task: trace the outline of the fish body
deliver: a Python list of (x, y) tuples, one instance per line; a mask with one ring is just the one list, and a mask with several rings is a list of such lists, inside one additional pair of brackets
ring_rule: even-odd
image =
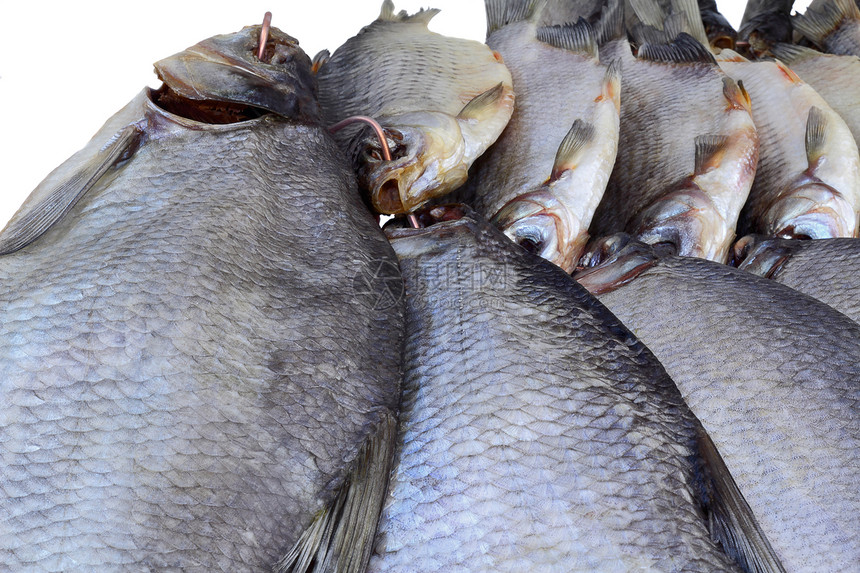
[[(114, 569), (268, 571), (344, 488), (362, 445), (395, 415), (399, 397), (402, 309), (395, 301), (373, 310), (374, 297), (356, 280), (397, 264), (389, 245), (358, 197), (354, 176), (319, 120), (309, 60), (290, 37), (271, 28), (267, 63), (255, 59), (260, 26), (207, 41), (222, 56), (238, 51), (243, 58), (225, 58), (220, 73), (244, 74), (282, 94), (273, 98), (289, 116), (267, 113), (251, 101), (239, 102), (243, 113), (260, 115), (220, 124), (185, 118), (160, 107), (169, 91), (172, 109), (196, 106), (176, 93), (182, 87), (165, 73), (165, 90), (145, 90), (107, 122), (84, 149), (48, 176), (1, 233), (0, 354), (1, 494), (0, 569), (52, 571)], [(219, 98), (218, 63), (197, 46), (174, 57), (188, 63), (204, 100), (196, 112), (207, 118), (240, 113)], [(269, 86), (267, 69), (287, 76)]]
[(730, 76), (742, 82), (751, 97), (755, 122), (760, 138), (760, 155), (757, 173), (749, 197), (738, 222), (738, 236), (753, 233), (772, 235), (817, 238), (857, 236), (860, 207), (860, 157), (857, 152), (857, 145), (847, 125), (817, 92), (778, 60), (750, 62), (727, 49), (718, 56), (719, 64)]
[(851, 55), (860, 57), (860, 6), (856, 5), (854, 0), (812, 0), (804, 14), (794, 15), (793, 20), (794, 28), (813, 43), (824, 51), (832, 54)]
[(821, 301), (857, 322), (860, 322), (860, 273), (860, 245), (856, 239), (844, 238), (809, 240), (770, 238), (749, 235), (734, 248), (741, 250), (739, 257), (742, 261), (737, 267), (746, 271), (769, 278)]
[[(654, 352), (712, 438), (787, 571), (853, 571), (860, 562), (860, 527), (856, 518), (860, 505), (860, 474), (860, 326), (821, 302), (784, 286), (727, 266), (700, 259), (656, 256), (630, 243), (608, 258), (603, 272), (617, 264), (620, 274), (629, 278), (630, 270), (638, 266), (640, 273), (617, 288), (600, 293), (598, 298)], [(589, 270), (578, 278), (591, 286), (599, 271)]]
[(702, 462), (696, 449), (698, 425), (653, 357), (619, 322), (560, 269), (512, 244), (496, 229), (473, 214), (450, 218), (451, 207), (435, 207), (438, 223), (425, 229), (386, 229), (400, 260), (406, 286), (407, 320), (406, 364), (399, 452), (369, 571), (510, 571), (563, 569), (570, 571), (693, 570), (731, 570), (735, 568), (709, 539), (692, 468)]
[(850, 130), (856, 142), (860, 142), (860, 56), (827, 54), (801, 46), (786, 44), (778, 44), (771, 48), (772, 53), (818, 93), (844, 121)]
[(425, 202), (455, 189), (466, 181), (468, 168), (498, 137), (512, 115), (514, 98), (510, 72), (486, 45), (474, 41), (448, 37), (431, 32), (426, 25), (439, 10), (423, 10), (411, 16), (403, 12), (395, 14), (391, 0), (386, 0), (379, 18), (339, 48), (319, 67), (320, 103), (327, 122), (332, 124), (356, 115), (371, 116), (383, 126), (392, 151), (392, 161), (383, 161), (378, 143), (364, 131), (348, 128), (337, 133), (336, 138), (348, 152), (359, 173), (360, 184), (368, 190), (373, 207), (381, 213), (403, 213), (411, 211)]
[[(583, 20), (577, 24), (538, 26), (530, 18), (505, 24), (491, 32), (487, 41), (489, 46), (501, 54), (511, 72), (517, 92), (517, 106), (509, 124), (498, 141), (475, 166), (469, 183), (477, 210), (492, 220), (514, 241), (530, 248), (567, 271), (573, 270), (588, 237), (587, 232), (592, 216), (601, 198), (614, 163), (618, 140), (620, 82), (617, 65), (611, 69), (599, 61), (592, 27)], [(493, 14), (491, 5), (497, 0), (489, 0), (487, 12)]]
[(626, 39), (615, 40), (601, 47), (601, 59), (620, 58), (622, 79), (620, 137), (615, 165), (602, 201), (594, 216), (590, 230), (591, 236), (601, 236), (625, 230), (647, 242), (672, 244), (677, 253), (723, 261), (733, 240), (735, 223), (753, 180), (758, 154), (758, 137), (750, 114), (748, 99), (741, 89), (718, 68), (706, 48), (686, 34), (681, 34), (671, 45), (645, 45), (640, 48), (638, 57), (634, 57)]

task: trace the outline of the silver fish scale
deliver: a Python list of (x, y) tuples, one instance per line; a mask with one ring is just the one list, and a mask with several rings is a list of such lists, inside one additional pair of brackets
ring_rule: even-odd
[(552, 265), (527, 256), (486, 228), (465, 240), (462, 230), (438, 234), (438, 250), (427, 255), (410, 255), (409, 237), (394, 239), (407, 287), (406, 372), (402, 405), (400, 451), (369, 571), (408, 571), (549, 570), (560, 566), (569, 571), (628, 571), (636, 569), (707, 571), (735, 570), (712, 542), (694, 502), (692, 434), (696, 423), (658, 363), (619, 323)]
[(620, 132), (616, 162), (603, 198), (595, 213), (591, 228), (591, 236), (600, 236), (622, 231), (640, 211), (666, 192), (668, 187), (675, 185), (693, 173), (695, 161), (693, 142), (697, 136), (712, 133), (726, 105), (723, 89), (724, 75), (716, 65), (701, 63), (666, 64), (641, 60), (633, 57), (628, 40), (611, 41), (600, 48), (601, 61), (608, 62), (615, 58), (621, 58), (621, 99)]
[(787, 571), (848, 571), (860, 561), (860, 534), (856, 519), (860, 506), (858, 487), (860, 460), (860, 326), (817, 301), (778, 284), (732, 268), (692, 258), (671, 258), (662, 260), (622, 288), (598, 297), (654, 352), (708, 431)]
[(399, 347), (401, 316), (398, 307), (372, 314), (349, 286), (355, 273), (395, 257), (357, 198), (356, 187), (334, 143), (319, 128), (290, 125), (270, 118), (203, 131), (175, 130), (161, 139), (150, 139), (130, 161), (99, 183), (58, 225), (23, 251), (0, 258), (0, 390), (5, 398), (0, 409), (0, 548), (0, 568), (50, 570), (135, 568), (243, 571), (268, 570), (332, 496), (368, 430), (397, 403), (399, 356), (370, 349)]
[(541, 43), (535, 37), (535, 25), (531, 22), (516, 22), (494, 32), (488, 39), (488, 45), (502, 54), (512, 74), (516, 87), (517, 105), (509, 123), (499, 139), (475, 165), (469, 185), (476, 190), (475, 200), (477, 208), (489, 218), (510, 200), (522, 193), (536, 189), (550, 177), (558, 147), (576, 119), (593, 120), (594, 100), (600, 95), (606, 67), (595, 59)]
[(429, 31), (425, 23), (375, 21), (337, 50), (319, 72), (320, 92), (319, 101), (328, 122), (332, 123), (352, 115), (388, 116), (418, 109), (443, 112), (455, 117), (471, 99), (506, 79), (503, 67), (496, 64), (491, 52), (485, 45), (474, 41), (447, 37)]
[(787, 254), (788, 258), (779, 264), (777, 269), (770, 277), (778, 282), (817, 299), (844, 314), (856, 322), (860, 322), (860, 299), (857, 292), (858, 279), (857, 273), (860, 268), (860, 241), (849, 238), (833, 238), (835, 239), (803, 240), (771, 239), (768, 242), (779, 255)]

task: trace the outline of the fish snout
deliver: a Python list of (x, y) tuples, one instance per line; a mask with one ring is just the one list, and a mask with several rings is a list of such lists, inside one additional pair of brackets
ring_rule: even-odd
[[(427, 120), (417, 125), (390, 125), (382, 127), (391, 150), (391, 161), (386, 161), (382, 158), (380, 145), (373, 137), (363, 141), (363, 151), (360, 157), (361, 166), (359, 170), (362, 186), (369, 190), (373, 207), (382, 214), (401, 214), (413, 211), (428, 201), (447, 193), (465, 182), (467, 169), (462, 160), (465, 151), (462, 136), (455, 120), (449, 117), (449, 121), (434, 117), (432, 121)], [(438, 117), (444, 114), (431, 114)]]
[(784, 246), (785, 240), (758, 235), (748, 235), (737, 241), (733, 247), (733, 251), (730, 263), (738, 268), (766, 278), (773, 278), (791, 256), (790, 250)]
[(790, 194), (777, 201), (768, 211), (766, 226), (766, 234), (792, 239), (820, 239), (857, 236), (857, 214), (852, 206), (839, 191), (826, 184), (819, 182), (812, 182), (796, 187)]

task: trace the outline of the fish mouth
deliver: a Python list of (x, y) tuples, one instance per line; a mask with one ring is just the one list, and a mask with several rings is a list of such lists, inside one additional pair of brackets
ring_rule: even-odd
[(766, 278), (772, 279), (779, 274), (785, 264), (791, 258), (792, 250), (783, 239), (778, 239), (757, 235), (749, 235), (737, 241), (733, 247), (733, 252), (730, 264), (738, 268)]
[(551, 262), (569, 273), (573, 271), (587, 240), (588, 236), (577, 219), (552, 193), (544, 189), (539, 190), (521, 195), (504, 205), (494, 216), (491, 221), (514, 242), (526, 250)]
[(383, 214), (401, 214), (411, 212), (430, 200), (441, 196), (466, 182), (467, 170), (464, 160), (466, 150), (463, 136), (456, 119), (443, 113), (427, 112), (401, 116), (388, 121), (380, 120), (391, 150), (392, 161), (382, 160), (380, 144), (375, 137), (366, 137), (360, 141), (359, 174), (361, 185), (369, 191), (373, 208)]
[(405, 218), (393, 219), (384, 226), (383, 231), (389, 240), (437, 233), (440, 227), (453, 227), (464, 224), (467, 220), (474, 223), (476, 218), (475, 212), (465, 204), (447, 204), (445, 205), (436, 205), (419, 210), (414, 213), (415, 218), (419, 225), (417, 228), (409, 226)]
[(257, 52), (262, 26), (250, 26), (232, 34), (215, 36), (154, 64), (156, 73), (164, 85), (154, 92), (153, 99), (159, 107), (182, 117), (205, 123), (233, 123), (255, 118), (271, 113), (306, 123), (319, 123), (320, 111), (316, 99), (317, 88), (309, 57), (301, 50), (296, 39), (275, 28), (270, 28), (263, 59), (257, 59)]
[(573, 278), (595, 296), (611, 292), (633, 280), (646, 270), (657, 263), (663, 254), (659, 253), (653, 246), (645, 244), (626, 233), (616, 233), (591, 242), (582, 257)]
[(857, 236), (857, 215), (854, 209), (838, 190), (822, 182), (815, 182), (797, 186), (790, 194), (779, 199), (766, 211), (765, 234), (790, 239), (820, 239)]

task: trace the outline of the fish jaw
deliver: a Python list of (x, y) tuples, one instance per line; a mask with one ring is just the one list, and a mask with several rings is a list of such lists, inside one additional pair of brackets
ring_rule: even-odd
[(775, 202), (767, 211), (764, 218), (765, 234), (787, 238), (804, 238), (819, 239), (841, 237), (857, 237), (857, 208), (841, 193), (832, 187), (819, 181), (810, 181), (797, 186), (791, 193)]
[(643, 272), (658, 262), (659, 256), (651, 246), (637, 240), (627, 233), (617, 233), (602, 238), (592, 243), (581, 258), (580, 270), (573, 274), (573, 278), (595, 296), (613, 291), (633, 280)]
[(791, 249), (785, 246), (785, 240), (758, 235), (749, 235), (736, 242), (733, 248), (733, 264), (738, 268), (766, 278), (774, 278), (791, 256)]
[(749, 195), (757, 169), (759, 153), (759, 137), (752, 118), (748, 93), (727, 77), (724, 81), (724, 94), (727, 104), (721, 123), (720, 136), (697, 138), (695, 173), (675, 191), (670, 193), (644, 210), (637, 217), (631, 230), (639, 240), (649, 244), (672, 243), (677, 255), (698, 257), (722, 263), (727, 260), (739, 214)]
[(392, 146), (392, 161), (384, 161), (375, 151), (380, 146), (374, 137), (364, 139), (360, 144), (364, 151), (359, 159), (360, 164), (359, 175), (362, 186), (369, 190), (372, 204), (378, 212), (388, 214), (399, 214), (411, 212), (433, 198), (443, 195), (466, 182), (468, 166), (465, 162), (466, 147), (458, 121), (452, 116), (438, 112), (417, 112), (379, 120)]
[(251, 26), (233, 34), (215, 36), (154, 64), (156, 73), (165, 85), (182, 97), (191, 100), (229, 102), (257, 107), (299, 121), (314, 124), (319, 122), (321, 113), (317, 99), (317, 86), (310, 59), (299, 46), (297, 40), (276, 28), (270, 28), (265, 61), (259, 60), (256, 55), (260, 34), (260, 26)]

